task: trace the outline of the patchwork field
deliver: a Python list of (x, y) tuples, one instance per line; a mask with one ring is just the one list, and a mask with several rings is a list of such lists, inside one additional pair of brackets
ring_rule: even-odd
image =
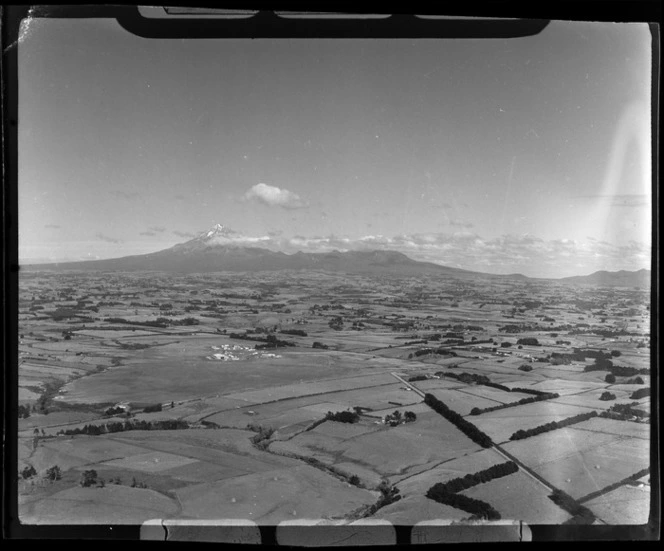
[(649, 486), (640, 487), (629, 485), (624, 485), (608, 493), (583, 503), (596, 515), (608, 524), (617, 525), (637, 525), (649, 523), (651, 508), (651, 492)]
[[(515, 432), (617, 404), (638, 403), (638, 410), (651, 411), (651, 397), (631, 400), (632, 392), (650, 386), (647, 296), (637, 289), (578, 288), (547, 281), (464, 279), (429, 277), (395, 278), (313, 272), (183, 274), (137, 273), (22, 273), (19, 352), (19, 509), (22, 522), (41, 524), (139, 523), (148, 519), (250, 519), (262, 525), (301, 519), (351, 520), (373, 518), (409, 525), (426, 520), (468, 521), (471, 514), (424, 497), (433, 484), (472, 474), (508, 460), (496, 448), (482, 448), (424, 402), (420, 392), (432, 394), (518, 458), (519, 472), (466, 489), (463, 494), (491, 503), (505, 520), (516, 519), (531, 524), (561, 524), (570, 516), (548, 498), (548, 490), (526, 472), (530, 470), (586, 504), (604, 524), (641, 523), (650, 500), (648, 474), (635, 485), (605, 489), (650, 466), (651, 426), (647, 415), (638, 422), (598, 418), (515, 442), (507, 440)], [(443, 377), (409, 382), (411, 377), (440, 373), (480, 375), (497, 384), (559, 393), (560, 398), (473, 415), (469, 411), (513, 403), (533, 395)], [(609, 358), (616, 365), (637, 368), (644, 384), (627, 384), (628, 376), (606, 382), (607, 371), (583, 371), (596, 357)], [(566, 365), (553, 365), (552, 353), (575, 353), (583, 348), (589, 356)], [(349, 423), (323, 420), (327, 412), (347, 412)], [(123, 430), (106, 434), (102, 426), (121, 422)], [(599, 400), (606, 390), (616, 395), (615, 400)], [(93, 470), (97, 481), (83, 488)], [(454, 355), (431, 353), (440, 346)]]
[(554, 421), (559, 421), (583, 413), (587, 413), (590, 409), (583, 407), (557, 403), (552, 400), (547, 400), (503, 409), (480, 414), (468, 416), (468, 420), (491, 437), (494, 441), (499, 443), (508, 441), (511, 435), (516, 431), (530, 429)]
[[(609, 433), (579, 429), (572, 426), (532, 437), (528, 439), (504, 444), (505, 449), (522, 461), (554, 486), (559, 488), (575, 498), (581, 498), (622, 480), (649, 466), (650, 462), (650, 454), (649, 441), (641, 438), (614, 435)], [(616, 423), (627, 423), (620, 421), (612, 421)]]
[(289, 469), (282, 469), (247, 475), (226, 480), (192, 486), (176, 491), (177, 497), (182, 506), (182, 514), (189, 517), (200, 518), (206, 516), (214, 518), (237, 519), (249, 519), (261, 524), (274, 524), (287, 519), (330, 518), (341, 517), (348, 512), (373, 503), (376, 497), (374, 493), (351, 486), (325, 474), (318, 470), (304, 465), (299, 465)]
[(72, 488), (64, 490), (42, 500), (26, 504), (21, 510), (21, 521), (26, 524), (44, 525), (61, 524), (128, 524), (132, 525), (156, 518), (180, 518), (180, 511), (176, 501), (150, 489), (138, 489), (125, 486), (110, 485), (103, 488)]
[(269, 447), (272, 452), (294, 454), (304, 457), (314, 457), (330, 465), (347, 462), (357, 463), (383, 477), (402, 475), (412, 470), (425, 466), (429, 467), (443, 460), (458, 457), (478, 450), (479, 446), (471, 441), (450, 423), (434, 412), (420, 414), (415, 422), (388, 428), (377, 425), (375, 430), (360, 432), (350, 430), (345, 436), (342, 429), (334, 427), (332, 434), (325, 425), (338, 424), (330, 420), (312, 430), (298, 435), (287, 442), (276, 442)]
[(502, 519), (520, 521), (530, 524), (561, 524), (572, 516), (557, 505), (547, 497), (550, 493), (544, 486), (525, 473), (520, 471), (506, 477), (498, 478), (463, 491), (463, 495), (490, 503), (501, 515)]

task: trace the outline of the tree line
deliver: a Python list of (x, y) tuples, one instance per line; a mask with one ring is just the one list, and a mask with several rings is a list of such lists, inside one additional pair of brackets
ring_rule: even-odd
[(427, 393), (424, 397), (424, 402), (435, 411), (452, 423), (467, 436), (476, 443), (485, 448), (491, 447), (493, 443), (489, 436), (482, 432), (474, 425), (466, 420), (458, 413), (450, 409), (448, 406), (431, 394)]
[(192, 428), (188, 421), (177, 419), (169, 419), (167, 420), (158, 420), (152, 421), (136, 420), (121, 422), (113, 422), (99, 425), (87, 424), (82, 427), (78, 427), (71, 429), (61, 430), (56, 434), (69, 436), (78, 435), (97, 435), (134, 430), (182, 430)]
[(479, 415), (484, 413), (517, 406), (558, 398), (560, 394), (554, 393), (544, 393), (528, 398), (524, 398), (518, 401), (485, 408), (474, 407), (469, 414), (473, 415)]
[(566, 524), (592, 524), (596, 518), (593, 512), (579, 503), (572, 497), (561, 490), (557, 489), (554, 489), (553, 493), (547, 497), (571, 515), (573, 517), (566, 522)]
[(554, 421), (526, 430), (521, 429), (517, 431), (510, 436), (510, 440), (518, 440), (523, 439), (543, 433), (558, 429), (588, 420), (599, 415), (595, 410), (590, 412), (584, 413), (558, 421)]
[(638, 420), (646, 421), (647, 422), (650, 416), (648, 412), (636, 408), (635, 406), (639, 406), (639, 402), (633, 402), (629, 404), (613, 404), (610, 409), (599, 414), (600, 417), (626, 421)]
[(443, 493), (457, 493), (485, 482), (512, 474), (518, 471), (518, 466), (512, 460), (504, 463), (498, 464), (483, 470), (447, 481), (443, 483), (436, 483), (428, 490), (427, 497), (436, 498), (431, 496)]

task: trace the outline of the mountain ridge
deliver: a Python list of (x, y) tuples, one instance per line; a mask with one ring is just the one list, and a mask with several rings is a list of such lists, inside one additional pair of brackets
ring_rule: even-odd
[(267, 239), (247, 237), (218, 223), (210, 229), (200, 233), (190, 240), (156, 252), (109, 259), (76, 261), (50, 264), (29, 264), (20, 266), (22, 270), (31, 271), (51, 270), (102, 271), (152, 271), (185, 273), (273, 271), (282, 270), (315, 270), (366, 274), (410, 276), (438, 274), (464, 278), (515, 279), (523, 281), (534, 281), (543, 280), (574, 284), (637, 287), (646, 287), (650, 285), (650, 271), (643, 269), (633, 272), (623, 270), (616, 272), (599, 271), (585, 276), (572, 276), (558, 279), (546, 278), (532, 278), (519, 273), (503, 275), (477, 272), (424, 261), (413, 260), (405, 254), (397, 251), (375, 249), (362, 251), (354, 250), (342, 252), (337, 250), (321, 253), (308, 253), (300, 251), (290, 254), (270, 250), (259, 245)]

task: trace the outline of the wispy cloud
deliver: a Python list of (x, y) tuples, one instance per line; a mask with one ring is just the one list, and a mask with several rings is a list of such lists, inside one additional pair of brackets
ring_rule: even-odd
[(192, 238), (196, 235), (195, 234), (188, 232), (183, 232), (175, 230), (175, 231), (171, 232), (175, 235), (179, 237), (186, 238)]
[(612, 207), (647, 207), (651, 206), (652, 197), (646, 194), (598, 194), (596, 195), (586, 195), (578, 196), (576, 198), (596, 200), (609, 200)]
[(163, 227), (158, 227), (152, 226), (154, 227), (149, 227), (148, 230), (154, 232), (158, 232), (160, 233), (165, 231), (167, 229)]
[(119, 197), (125, 199), (134, 199), (140, 196), (140, 193), (136, 192), (127, 192), (119, 190), (112, 190), (108, 192), (108, 193), (114, 196)]
[(474, 224), (469, 222), (465, 222), (456, 220), (451, 220), (448, 225), (455, 227), (459, 227), (469, 229), (474, 227)]
[(95, 233), (95, 237), (99, 240), (110, 243), (121, 243), (124, 241), (123, 240), (104, 235), (100, 232)]
[(140, 235), (149, 236), (155, 236), (156, 234), (156, 233), (149, 231), (144, 231), (146, 232), (141, 232)]
[(274, 207), (278, 207), (286, 209), (298, 209), (307, 207), (305, 203), (296, 193), (263, 183), (260, 183), (253, 186), (244, 194), (243, 199), (246, 201), (251, 201)]

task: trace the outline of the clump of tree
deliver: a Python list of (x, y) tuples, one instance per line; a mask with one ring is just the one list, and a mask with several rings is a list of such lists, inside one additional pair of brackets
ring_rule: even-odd
[(332, 329), (338, 331), (342, 330), (344, 326), (343, 323), (343, 318), (340, 316), (335, 316), (329, 321), (328, 326)]
[(589, 412), (570, 417), (559, 421), (555, 421), (548, 423), (526, 430), (521, 429), (517, 431), (510, 436), (510, 440), (520, 440), (543, 433), (562, 428), (585, 421), (599, 415), (596, 411)]
[(468, 437), (475, 442), (485, 448), (490, 448), (493, 444), (489, 436), (484, 433), (471, 423), (465, 419), (458, 413), (452, 410), (440, 400), (431, 394), (427, 393), (424, 398), (424, 402), (435, 411), (451, 422)]
[(307, 337), (307, 333), (305, 331), (297, 329), (284, 329), (286, 330), (281, 330), (280, 333), (288, 335), (298, 336)]
[(614, 384), (616, 381), (616, 377), (612, 373), (608, 373), (605, 377), (605, 382), (610, 384)]
[(446, 377), (452, 378), (464, 383), (468, 384), (472, 384), (485, 385), (491, 382), (487, 376), (473, 373), (469, 373), (465, 372), (459, 374), (455, 373), (441, 372), (436, 373), (440, 374)]
[(425, 348), (417, 350), (413, 353), (415, 357), (419, 357), (425, 355), (434, 355), (432, 354), (441, 355), (456, 357), (457, 353), (453, 351), (443, 347), (435, 349), (433, 348)]
[(162, 404), (160, 403), (156, 403), (158, 404), (154, 404), (146, 406), (143, 410), (144, 413), (161, 412), (162, 410)]
[(266, 427), (259, 425), (249, 424), (247, 428), (257, 433), (251, 440), (253, 444), (257, 446), (259, 449), (264, 450), (269, 446), (269, 442), (275, 431), (272, 427)]
[(508, 341), (504, 341), (500, 343), (501, 348), (508, 348), (512, 346), (512, 343)]
[(345, 423), (355, 423), (359, 421), (360, 415), (355, 411), (346, 411), (334, 412), (328, 411), (324, 419), (327, 420)]
[(312, 348), (319, 349), (329, 349), (329, 346), (325, 344), (316, 341), (312, 344)]
[(599, 398), (599, 400), (604, 401), (609, 401), (614, 400), (616, 399), (616, 395), (608, 391), (604, 391)]
[(120, 406), (115, 406), (117, 407), (111, 407), (105, 410), (104, 414), (110, 416), (122, 414), (126, 412), (126, 409)]
[(646, 383), (642, 377), (635, 377), (637, 378), (630, 379), (626, 381), (625, 380), (625, 384), (637, 384), (642, 385)]
[(19, 405), (18, 408), (18, 414), (19, 418), (21, 418), (25, 419), (29, 417), (30, 417), (30, 407), (25, 405)]
[(629, 404), (613, 404), (610, 409), (601, 413), (600, 412), (600, 417), (626, 421), (647, 421), (649, 417), (649, 413), (636, 407), (639, 406), (639, 402), (633, 402)]
[(60, 480), (62, 477), (61, 469), (58, 465), (54, 465), (46, 470), (45, 477), (47, 480), (54, 481)]
[(81, 487), (89, 487), (97, 485), (98, 479), (98, 474), (96, 470), (92, 469), (93, 470), (87, 470), (82, 473), (79, 483)]
[(414, 422), (417, 418), (415, 413), (411, 411), (407, 411), (402, 415), (399, 410), (396, 410), (391, 414), (386, 415), (383, 420), (385, 424), (389, 424), (391, 426), (397, 426), (404, 423)]
[(525, 337), (517, 340), (517, 344), (519, 345), (532, 346), (540, 346), (540, 344), (537, 338), (531, 337)]
[(21, 478), (26, 479), (28, 479), (32, 477), (37, 475), (37, 472), (33, 465), (28, 465), (21, 470), (20, 473)]
[(296, 346), (294, 342), (282, 340), (278, 339), (275, 335), (268, 335), (265, 340), (265, 344), (259, 344), (255, 345), (255, 350), (266, 349), (273, 349), (281, 347)]
[(365, 513), (366, 516), (370, 516), (376, 513), (380, 509), (401, 499), (399, 489), (394, 486), (390, 486), (387, 481), (383, 480), (377, 488), (381, 494), (377, 502), (368, 508)]
[(635, 400), (637, 400), (645, 397), (650, 396), (650, 388), (643, 388), (641, 389), (636, 390), (630, 395), (630, 399)]
[(607, 371), (615, 376), (628, 377), (643, 374), (649, 374), (650, 369), (646, 368), (639, 369), (631, 367), (614, 365), (612, 361), (607, 359), (601, 358), (603, 359), (596, 359), (594, 363), (586, 366), (585, 365), (584, 372), (601, 371)]
[(531, 365), (527, 364), (523, 364), (517, 368), (517, 369), (525, 372), (529, 372), (533, 370), (533, 368)]
[(143, 482), (139, 481), (138, 482), (134, 476), (130, 485), (131, 488), (139, 488), (144, 489), (148, 488), (147, 484)]
[(414, 375), (409, 377), (408, 380), (409, 382), (413, 382), (427, 380), (428, 378), (426, 375), (422, 374), (417, 374), (419, 375)]
[(504, 333), (519, 333), (525, 330), (521, 327), (517, 325), (510, 324), (499, 328), (499, 332)]

